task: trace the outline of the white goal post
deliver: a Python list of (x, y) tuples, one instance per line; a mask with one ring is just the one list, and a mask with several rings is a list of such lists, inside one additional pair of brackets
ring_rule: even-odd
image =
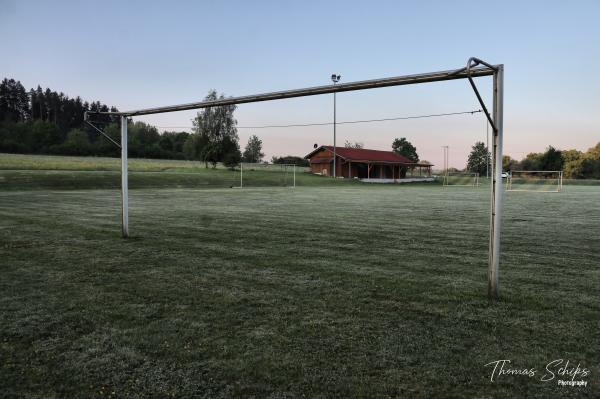
[(479, 173), (465, 172), (449, 172), (443, 175), (443, 187), (480, 187), (479, 177)]
[[(491, 195), (488, 262), (488, 297), (493, 300), (499, 299), (499, 279), (500, 239), (503, 195), (502, 180), (504, 77), (504, 65), (498, 64), (494, 65), (475, 57), (470, 57), (464, 67), (456, 69), (383, 78), (302, 88), (234, 97), (221, 98), (216, 100), (196, 102), (126, 111), (86, 111), (83, 118), (88, 124), (95, 126), (89, 119), (89, 115), (108, 115), (121, 118), (121, 143), (114, 143), (121, 151), (121, 225), (123, 238), (129, 238), (128, 201), (128, 152), (127, 148), (128, 128), (128, 119), (138, 116), (233, 105), (346, 92), (396, 86), (410, 85), (464, 79), (468, 81), (492, 129), (492, 153), (493, 157), (492, 164), (493, 170), (490, 187)], [(490, 113), (473, 79), (487, 76), (492, 76), (492, 105)]]
[(533, 171), (521, 170), (519, 171), (511, 171), (508, 175), (506, 189), (508, 191), (521, 191), (544, 192), (561, 192), (563, 188), (563, 171)]
[(277, 187), (278, 186), (296, 188), (296, 164), (248, 163), (240, 163), (239, 172), (240, 172), (239, 181), (239, 188), (242, 188), (252, 186), (256, 187), (261, 186)]

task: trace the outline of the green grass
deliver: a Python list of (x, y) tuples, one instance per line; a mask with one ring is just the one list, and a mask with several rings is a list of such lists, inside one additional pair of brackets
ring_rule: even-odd
[[(0, 153), (0, 170), (63, 170), (86, 171), (120, 171), (120, 158), (100, 157), (56, 156), (50, 155), (34, 155), (12, 154)], [(129, 163), (129, 171), (141, 172), (182, 171), (193, 171), (206, 168), (203, 162), (195, 161), (146, 159), (130, 158)]]
[[(154, 174), (155, 188), (131, 189), (130, 240), (120, 239), (118, 189), (78, 189), (34, 188), (33, 184), (0, 188), (0, 396), (13, 397), (342, 397), (597, 397), (600, 380), (600, 268), (600, 186), (573, 186), (558, 194), (519, 192), (505, 194), (500, 285), (502, 301), (491, 304), (486, 298), (487, 243), (490, 191), (486, 188), (444, 188), (438, 185), (388, 186), (359, 184), (234, 190), (225, 188), (175, 189), (167, 181), (177, 174)], [(538, 381), (547, 363), (561, 357), (591, 370), (587, 388), (566, 388)], [(517, 368), (537, 368), (537, 377), (503, 376), (490, 383), (490, 368), (483, 365), (498, 359), (511, 359)], [(74, 175), (74, 181), (91, 178), (83, 172)], [(43, 174), (31, 178), (39, 183), (48, 177)]]
[[(49, 156), (10, 154), (0, 154), (0, 190), (78, 189), (119, 189), (121, 184), (120, 169), (120, 160), (116, 158)], [(129, 185), (131, 189), (146, 188), (183, 188), (206, 189), (236, 187), (240, 185), (240, 169), (232, 170), (219, 165), (214, 169), (196, 161), (133, 159), (129, 161)], [(290, 167), (284, 173), (280, 166), (254, 167), (247, 165), (244, 174), (244, 185), (248, 187), (291, 186), (293, 182), (293, 173)], [(323, 186), (360, 184), (356, 181), (347, 181), (314, 175), (308, 172), (307, 168), (296, 167), (296, 184), (300, 186)]]

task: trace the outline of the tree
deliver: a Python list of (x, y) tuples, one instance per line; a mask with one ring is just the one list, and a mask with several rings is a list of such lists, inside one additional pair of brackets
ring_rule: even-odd
[[(505, 171), (509, 171), (513, 170), (517, 168), (519, 163), (518, 162), (507, 155), (503, 155), (502, 164), (502, 170)], [(491, 162), (490, 164), (490, 171), (491, 169)]]
[(309, 161), (303, 157), (287, 155), (288, 156), (276, 157), (278, 156), (273, 156), (271, 162), (274, 164), (294, 164), (298, 166), (302, 166), (307, 167), (309, 166)]
[[(237, 122), (233, 116), (236, 106), (234, 105), (222, 106), (207, 108), (197, 113), (197, 117), (192, 120), (194, 127), (194, 134), (199, 135), (200, 139), (195, 142), (204, 146), (200, 149), (196, 148), (198, 154), (207, 168), (209, 162), (216, 168), (216, 163), (223, 160), (224, 151), (220, 148), (226, 136), (233, 141), (238, 142), (237, 127), (236, 129)], [(226, 99), (222, 93), (219, 97), (215, 90), (211, 90), (203, 101), (215, 101), (219, 99)]]
[(61, 149), (61, 153), (68, 155), (88, 155), (91, 151), (92, 147), (87, 133), (79, 129), (73, 129), (68, 132), (66, 139), (60, 147)]
[(582, 174), (585, 178), (589, 178), (600, 179), (600, 142), (596, 146), (589, 149), (583, 154), (582, 167)]
[(40, 153), (52, 153), (55, 148), (62, 143), (65, 137), (64, 136), (56, 124), (48, 121), (37, 120), (32, 124), (31, 129), (33, 141), (32, 144), (32, 151)]
[(206, 148), (209, 144), (207, 136), (198, 134), (190, 134), (187, 138), (183, 146), (183, 152), (186, 159), (193, 160), (200, 160), (204, 161), (206, 166), (208, 161), (203, 158), (204, 153)]
[(537, 153), (529, 153), (525, 158), (521, 160), (520, 165), (521, 169), (524, 170), (541, 170), (540, 162), (541, 154)]
[(244, 162), (253, 163), (257, 163), (261, 162), (263, 157), (264, 157), (264, 153), (261, 152), (262, 148), (262, 141), (255, 135), (251, 135), (249, 138), (243, 154), (243, 158)]
[(541, 154), (539, 158), (539, 162), (540, 170), (546, 170), (559, 171), (563, 169), (563, 160), (562, 156), (561, 151), (556, 149), (552, 146), (549, 146), (545, 152)]
[(205, 167), (208, 167), (209, 162), (214, 170), (220, 159), (220, 143), (212, 142), (208, 142), (202, 149), (199, 155), (200, 159), (205, 163)]
[(478, 173), (480, 175), (485, 175), (488, 167), (489, 167), (490, 154), (487, 148), (483, 142), (478, 141), (472, 147), (471, 153), (468, 155), (467, 170), (474, 173)]
[(351, 142), (347, 140), (346, 140), (344, 144), (344, 147), (347, 148), (351, 148), (360, 149), (364, 148), (364, 144), (361, 142)]
[(128, 137), (129, 151), (132, 157), (160, 158), (161, 154), (161, 149), (159, 145), (160, 135), (156, 127), (140, 121), (137, 121), (133, 123), (128, 123)]
[(404, 156), (416, 164), (419, 160), (419, 156), (418, 156), (416, 147), (411, 144), (406, 138), (399, 138), (401, 139), (396, 138), (392, 143), (392, 147), (393, 151), (399, 154)]
[(582, 152), (573, 149), (571, 150), (562, 151), (561, 153), (563, 160), (563, 166), (564, 176), (567, 178), (579, 178), (583, 177), (583, 156)]
[(4, 78), (0, 84), (0, 121), (22, 122), (28, 120), (30, 115), (29, 102), (29, 97), (27, 92), (20, 82), (13, 79), (8, 79)]
[(230, 136), (225, 136), (222, 142), (220, 147), (221, 151), (220, 158), (223, 163), (223, 165), (230, 169), (232, 169), (239, 165), (242, 159), (242, 155), (240, 151), (238, 141)]

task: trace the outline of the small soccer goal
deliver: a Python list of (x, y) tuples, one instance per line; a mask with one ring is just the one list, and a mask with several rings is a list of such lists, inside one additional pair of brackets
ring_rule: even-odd
[(562, 191), (563, 185), (563, 171), (512, 171), (508, 174), (506, 187), (507, 191), (524, 191), (547, 192), (558, 192)]
[(443, 186), (448, 187), (477, 187), (480, 185), (478, 173), (464, 172), (449, 172), (443, 175)]
[(280, 164), (258, 163), (241, 163), (238, 170), (239, 176), (239, 184), (238, 188), (261, 187), (296, 187), (296, 164)]

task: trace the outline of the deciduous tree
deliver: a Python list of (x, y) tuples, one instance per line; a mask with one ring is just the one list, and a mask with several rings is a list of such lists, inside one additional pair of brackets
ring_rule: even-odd
[(399, 154), (404, 156), (412, 161), (412, 162), (417, 163), (419, 160), (419, 158), (416, 147), (414, 146), (408, 141), (404, 137), (399, 139), (397, 138), (393, 141), (392, 146), (393, 151)]
[(472, 147), (471, 153), (469, 154), (467, 164), (467, 170), (474, 173), (479, 173), (479, 175), (485, 175), (486, 171), (489, 166), (490, 154), (487, 148), (483, 142), (478, 141)]
[(257, 135), (251, 135), (248, 140), (243, 154), (243, 158), (244, 162), (253, 163), (257, 163), (261, 162), (264, 156), (264, 153), (262, 153), (262, 142)]

